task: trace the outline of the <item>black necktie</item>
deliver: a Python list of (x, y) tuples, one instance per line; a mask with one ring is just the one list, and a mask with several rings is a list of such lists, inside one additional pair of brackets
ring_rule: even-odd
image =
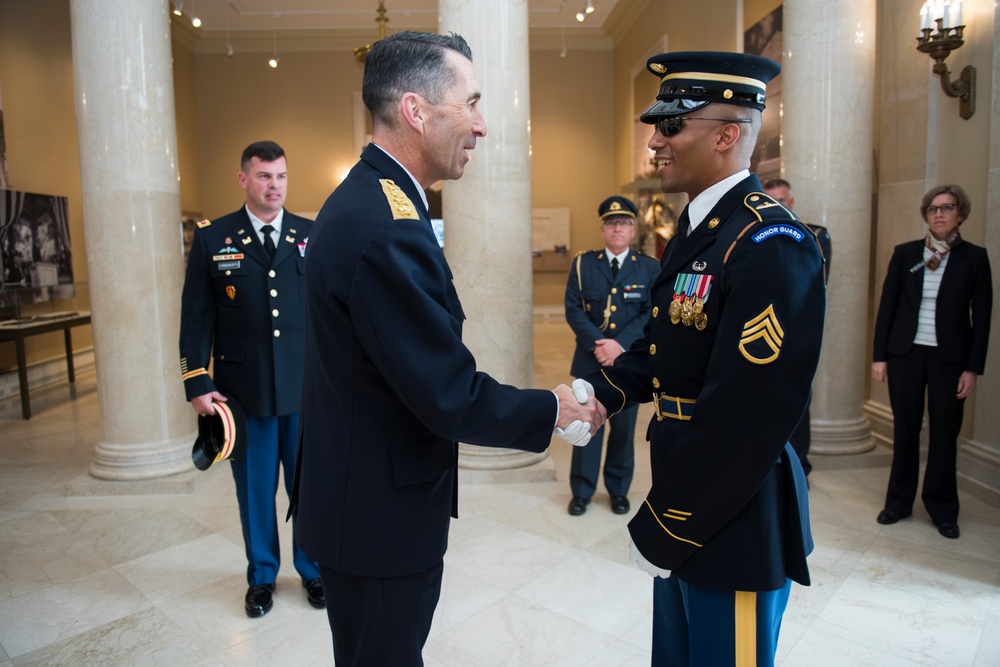
[(611, 263), (611, 267), (612, 277), (615, 278), (619, 271), (619, 261), (617, 257), (613, 257)]
[(687, 206), (685, 206), (678, 221), (677, 233), (681, 238), (685, 238), (688, 236), (690, 229), (690, 220)]
[(276, 247), (271, 235), (276, 229), (271, 225), (265, 225), (260, 229), (264, 235), (264, 247), (269, 257), (273, 259), (276, 251)]

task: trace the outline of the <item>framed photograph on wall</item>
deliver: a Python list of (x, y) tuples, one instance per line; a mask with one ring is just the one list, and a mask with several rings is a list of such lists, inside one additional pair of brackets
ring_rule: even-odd
[(67, 197), (0, 189), (0, 281), (5, 292), (17, 291), (24, 302), (37, 302), (72, 296), (73, 284), (73, 271), (68, 219), (68, 202)]

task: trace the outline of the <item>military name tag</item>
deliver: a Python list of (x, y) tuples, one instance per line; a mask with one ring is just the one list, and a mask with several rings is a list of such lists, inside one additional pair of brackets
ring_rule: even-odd
[(238, 269), (241, 265), (241, 261), (230, 261), (226, 262), (219, 262), (217, 266), (221, 270), (227, 270)]

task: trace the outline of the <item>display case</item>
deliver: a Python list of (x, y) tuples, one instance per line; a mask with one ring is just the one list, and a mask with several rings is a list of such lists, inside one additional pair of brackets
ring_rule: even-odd
[(37, 287), (5, 287), (0, 290), (0, 342), (13, 342), (16, 346), (18, 376), (23, 418), (28, 419), (31, 415), (25, 346), (25, 339), (31, 336), (62, 331), (64, 338), (68, 379), (70, 383), (75, 382), (75, 377), (71, 329), (76, 326), (89, 325), (91, 321), (88, 286), (85, 282)]
[(0, 288), (0, 327), (17, 326), (77, 315), (83, 311), (89, 311), (89, 294), (87, 282), (64, 284), (52, 284), (41, 286), (31, 286), (9, 285)]

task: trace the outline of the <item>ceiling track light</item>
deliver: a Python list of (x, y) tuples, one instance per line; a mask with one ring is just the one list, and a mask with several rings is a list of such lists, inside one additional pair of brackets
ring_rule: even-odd
[(594, 12), (595, 8), (591, 0), (585, 0), (584, 7), (584, 11), (586, 14), (590, 14)]
[(191, 0), (191, 22), (193, 27), (197, 28), (201, 27), (202, 23), (201, 19), (197, 15), (195, 7), (195, 0)]
[(182, 0), (173, 0), (173, 8), (172, 13), (177, 16), (183, 16), (183, 4)]
[(272, 28), (273, 42), (273, 53), (272, 58), (267, 62), (271, 68), (277, 68), (280, 60), (277, 53), (276, 30), (276, 21), (280, 14), (274, 14), (274, 20)]

